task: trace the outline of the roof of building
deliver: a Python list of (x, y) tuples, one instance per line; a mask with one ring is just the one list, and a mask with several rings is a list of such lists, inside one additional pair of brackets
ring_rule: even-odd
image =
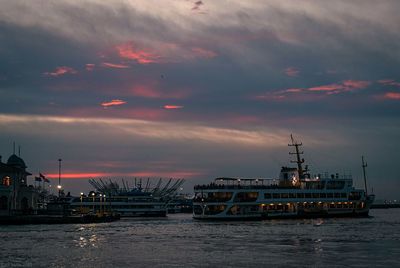
[(10, 156), (7, 162), (7, 165), (14, 166), (12, 167), (17, 167), (23, 169), (27, 168), (27, 167), (23, 159), (14, 154)]

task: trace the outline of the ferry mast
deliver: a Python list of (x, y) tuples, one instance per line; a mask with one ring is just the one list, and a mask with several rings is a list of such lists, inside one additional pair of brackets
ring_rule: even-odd
[(363, 174), (365, 189), (365, 193), (367, 197), (368, 195), (367, 184), (366, 175), (365, 168), (367, 167), (367, 163), (365, 162), (364, 161), (364, 156), (362, 156), (362, 162)]
[(297, 163), (298, 171), (300, 180), (302, 180), (305, 178), (306, 172), (308, 171), (307, 164), (305, 169), (303, 169), (302, 165), (304, 162), (304, 158), (300, 158), (300, 154), (301, 155), (305, 152), (301, 151), (300, 153), (299, 147), (302, 146), (302, 143), (298, 143), (298, 142), (294, 140), (292, 133), (291, 136), (291, 144), (288, 144), (289, 147), (294, 146), (295, 148), (295, 152), (289, 152), (290, 155), (296, 155), (296, 160), (291, 160), (291, 163)]

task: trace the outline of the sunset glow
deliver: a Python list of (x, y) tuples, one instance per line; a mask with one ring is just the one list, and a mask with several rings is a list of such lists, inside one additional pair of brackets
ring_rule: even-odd
[(384, 98), (388, 99), (399, 100), (400, 100), (400, 92), (389, 92), (384, 94)]
[(122, 100), (116, 99), (108, 102), (104, 102), (100, 104), (104, 107), (115, 106), (126, 104), (127, 102)]
[(142, 64), (147, 64), (159, 62), (160, 56), (157, 55), (146, 51), (137, 49), (133, 44), (134, 43), (125, 43), (127, 44), (123, 44), (116, 46), (116, 50), (118, 51), (120, 57), (126, 59), (135, 60), (137, 63)]
[(59, 66), (61, 67), (57, 67), (54, 71), (50, 72), (47, 72), (43, 73), (44, 75), (49, 76), (55, 76), (53, 77), (61, 76), (67, 74), (76, 74), (77, 72), (77, 71), (70, 67), (64, 66)]
[(102, 65), (101, 66), (109, 68), (113, 68), (120, 69), (130, 68), (130, 66), (121, 64), (110, 63), (108, 62), (104, 62), (100, 64)]
[(185, 106), (175, 105), (165, 105), (164, 108), (167, 109), (181, 109)]

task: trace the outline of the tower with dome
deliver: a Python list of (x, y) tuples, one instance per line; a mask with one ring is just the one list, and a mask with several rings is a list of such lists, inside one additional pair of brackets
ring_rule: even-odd
[(7, 162), (3, 162), (0, 155), (0, 215), (12, 215), (31, 214), (37, 212), (37, 207), (39, 195), (38, 191), (31, 185), (28, 185), (27, 180), (29, 175), (33, 175), (27, 171), (27, 167), (24, 160), (19, 156), (14, 153), (8, 158)]

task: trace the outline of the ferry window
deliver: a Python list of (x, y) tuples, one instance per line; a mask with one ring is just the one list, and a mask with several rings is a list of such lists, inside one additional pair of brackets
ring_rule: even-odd
[(340, 193), (335, 193), (334, 196), (336, 198), (340, 198)]
[(335, 208), (335, 204), (331, 203), (329, 206), (329, 208)]
[(320, 198), (326, 198), (326, 194), (324, 193), (320, 193)]
[(282, 199), (287, 199), (289, 197), (288, 193), (282, 193), (281, 196)]
[(206, 207), (205, 212), (206, 215), (213, 215), (218, 214), (224, 211), (226, 207), (226, 205), (210, 205)]
[(304, 193), (297, 193), (297, 198), (304, 198)]
[(271, 199), (271, 194), (269, 193), (265, 193), (264, 196), (265, 199)]
[(253, 202), (257, 200), (258, 196), (258, 192), (241, 192), (237, 193), (234, 200), (238, 202)]
[(333, 198), (333, 193), (327, 193), (327, 198)]
[(305, 198), (311, 198), (311, 193), (305, 193)]
[(319, 198), (319, 193), (313, 193), (312, 196), (314, 198)]
[(289, 198), (296, 198), (296, 194), (294, 193), (289, 193)]
[(345, 193), (341, 193), (341, 198), (346, 198), (347, 196), (347, 194)]
[(280, 194), (278, 193), (273, 193), (273, 198), (276, 199), (280, 199)]
[(360, 193), (358, 192), (351, 192), (349, 195), (349, 200), (359, 200), (361, 197)]
[(333, 180), (335, 181), (329, 181), (327, 184), (327, 189), (343, 189), (345, 184), (345, 181), (339, 181)]

